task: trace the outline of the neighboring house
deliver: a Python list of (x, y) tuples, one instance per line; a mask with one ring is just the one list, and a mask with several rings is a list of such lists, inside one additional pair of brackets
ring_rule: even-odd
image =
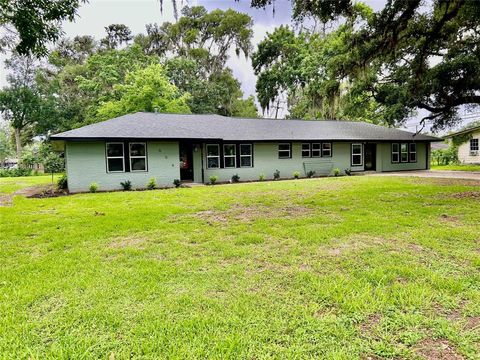
[(455, 137), (465, 137), (465, 142), (464, 142), (458, 146), (458, 152), (457, 156), (460, 163), (471, 164), (480, 164), (480, 125), (472, 128), (463, 130), (458, 132), (447, 135), (443, 138), (447, 139), (451, 139)]
[(317, 175), (329, 175), (337, 167), (343, 172), (349, 168), (352, 172), (414, 170), (429, 168), (430, 142), (440, 140), (433, 137), (361, 122), (254, 119), (231, 118), (218, 115), (190, 115), (143, 113), (135, 113), (54, 135), (51, 139), (64, 144), (69, 188), (71, 192), (87, 191), (91, 183), (97, 183), (99, 190), (121, 189), (120, 181), (130, 180), (134, 188), (144, 188), (151, 177), (155, 177), (158, 185), (171, 186), (174, 179), (208, 184), (210, 176), (217, 176), (219, 181), (229, 181), (234, 174), (238, 174), (241, 180), (258, 180), (261, 173), (269, 180), (277, 169), (281, 178), (290, 178), (297, 170), (304, 177), (312, 170)]

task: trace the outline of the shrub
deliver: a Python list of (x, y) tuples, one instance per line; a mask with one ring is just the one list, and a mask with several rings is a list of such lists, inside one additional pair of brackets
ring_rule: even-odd
[(96, 193), (98, 189), (98, 184), (94, 182), (90, 184), (89, 191), (92, 193)]
[(209, 179), (210, 179), (210, 184), (214, 185), (218, 179), (219, 178), (215, 175), (211, 175)]
[(351, 169), (345, 169), (344, 171), (347, 176), (351, 176)]
[(265, 175), (264, 174), (260, 174), (259, 177), (259, 181), (264, 181), (265, 179)]
[(316, 172), (311, 170), (307, 172), (307, 176), (308, 178), (312, 178), (315, 174)]
[(335, 168), (334, 170), (333, 168), (333, 175), (336, 177), (340, 175), (340, 170), (339, 168)]
[(66, 190), (68, 187), (67, 175), (65, 174), (63, 174), (57, 181), (57, 188), (60, 190)]
[(300, 177), (300, 172), (298, 171), (294, 171), (296, 172), (292, 172), (294, 173), (292, 174), (295, 179), (299, 179)]
[(240, 181), (240, 176), (238, 174), (234, 174), (231, 178), (232, 183), (236, 183)]
[(273, 175), (274, 180), (278, 180), (280, 177), (280, 172), (277, 168), (277, 171), (276, 169)]
[(146, 186), (146, 187), (148, 190), (152, 190), (156, 188), (157, 186), (156, 179), (153, 177), (151, 177), (148, 182)]
[(181, 186), (181, 180), (179, 179), (174, 179), (173, 182), (174, 186), (177, 188)]
[(132, 185), (130, 180), (126, 180), (126, 181), (120, 183), (123, 189), (123, 190), (128, 191), (130, 191), (132, 189)]
[(7, 169), (0, 170), (0, 177), (16, 177), (31, 176), (32, 172), (32, 170), (28, 168), (27, 168), (19, 167), (21, 168)]

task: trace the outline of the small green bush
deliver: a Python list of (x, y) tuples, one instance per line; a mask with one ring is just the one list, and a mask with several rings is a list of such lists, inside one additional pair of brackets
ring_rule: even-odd
[(300, 177), (300, 172), (298, 171), (294, 171), (296, 172), (292, 172), (294, 173), (292, 174), (295, 179), (299, 179)]
[(240, 181), (240, 176), (238, 174), (234, 174), (231, 178), (232, 183), (236, 183)]
[(210, 181), (210, 184), (213, 185), (215, 184), (218, 179), (218, 176), (214, 175), (213, 175), (209, 177)]
[(181, 180), (179, 179), (174, 179), (173, 182), (174, 186), (177, 188), (181, 186)]
[(68, 187), (68, 183), (67, 176), (68, 175), (64, 174), (57, 180), (57, 188), (60, 190), (66, 190)]
[(130, 180), (126, 180), (126, 181), (120, 183), (123, 189), (123, 190), (128, 191), (130, 191), (132, 189), (132, 185)]
[(280, 177), (280, 172), (277, 168), (277, 171), (276, 169), (273, 175), (274, 180), (278, 180)]
[(265, 179), (265, 175), (264, 174), (260, 174), (259, 177), (259, 181), (264, 181)]
[(146, 186), (146, 187), (148, 190), (152, 190), (156, 188), (157, 186), (156, 179), (153, 177), (151, 177), (148, 182)]
[(311, 170), (307, 172), (307, 176), (308, 178), (312, 178), (315, 174), (316, 172)]
[(90, 184), (89, 191), (92, 193), (96, 193), (98, 189), (98, 184), (94, 182)]
[(340, 170), (339, 168), (335, 168), (334, 170), (333, 168), (333, 175), (336, 177), (340, 175)]
[(20, 167), (19, 168), (11, 169), (4, 169), (0, 170), (0, 177), (16, 177), (31, 176), (32, 174), (32, 170), (28, 168)]

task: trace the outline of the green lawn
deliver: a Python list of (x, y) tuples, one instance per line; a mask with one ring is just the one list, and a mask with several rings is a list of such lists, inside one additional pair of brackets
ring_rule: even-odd
[(445, 170), (464, 171), (480, 171), (480, 165), (468, 164), (459, 164), (455, 165), (453, 164), (451, 165), (431, 165), (431, 169), (434, 170)]
[[(462, 180), (380, 177), (365, 176), (240, 184), (153, 191), (82, 194), (56, 198), (32, 199), (16, 196), (12, 206), (0, 207), (0, 358), (124, 359), (191, 358), (237, 359), (294, 358), (364, 359), (371, 358), (478, 358), (480, 338), (480, 183)], [(0, 192), (12, 192), (11, 179), (0, 179)]]
[[(51, 175), (37, 175), (39, 176), (17, 177), (10, 177), (0, 178), (0, 194), (11, 194), (26, 187), (47, 184), (52, 184), (52, 179)], [(59, 175), (54, 175), (54, 184), (55, 182)]]

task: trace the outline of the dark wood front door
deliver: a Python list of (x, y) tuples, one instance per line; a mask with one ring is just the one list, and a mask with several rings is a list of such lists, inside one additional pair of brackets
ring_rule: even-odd
[(180, 168), (180, 177), (182, 181), (193, 181), (193, 152), (191, 143), (184, 142), (180, 142), (179, 150)]
[(367, 143), (364, 148), (365, 154), (365, 164), (364, 169), (367, 171), (375, 171), (376, 169), (376, 144), (372, 143)]

